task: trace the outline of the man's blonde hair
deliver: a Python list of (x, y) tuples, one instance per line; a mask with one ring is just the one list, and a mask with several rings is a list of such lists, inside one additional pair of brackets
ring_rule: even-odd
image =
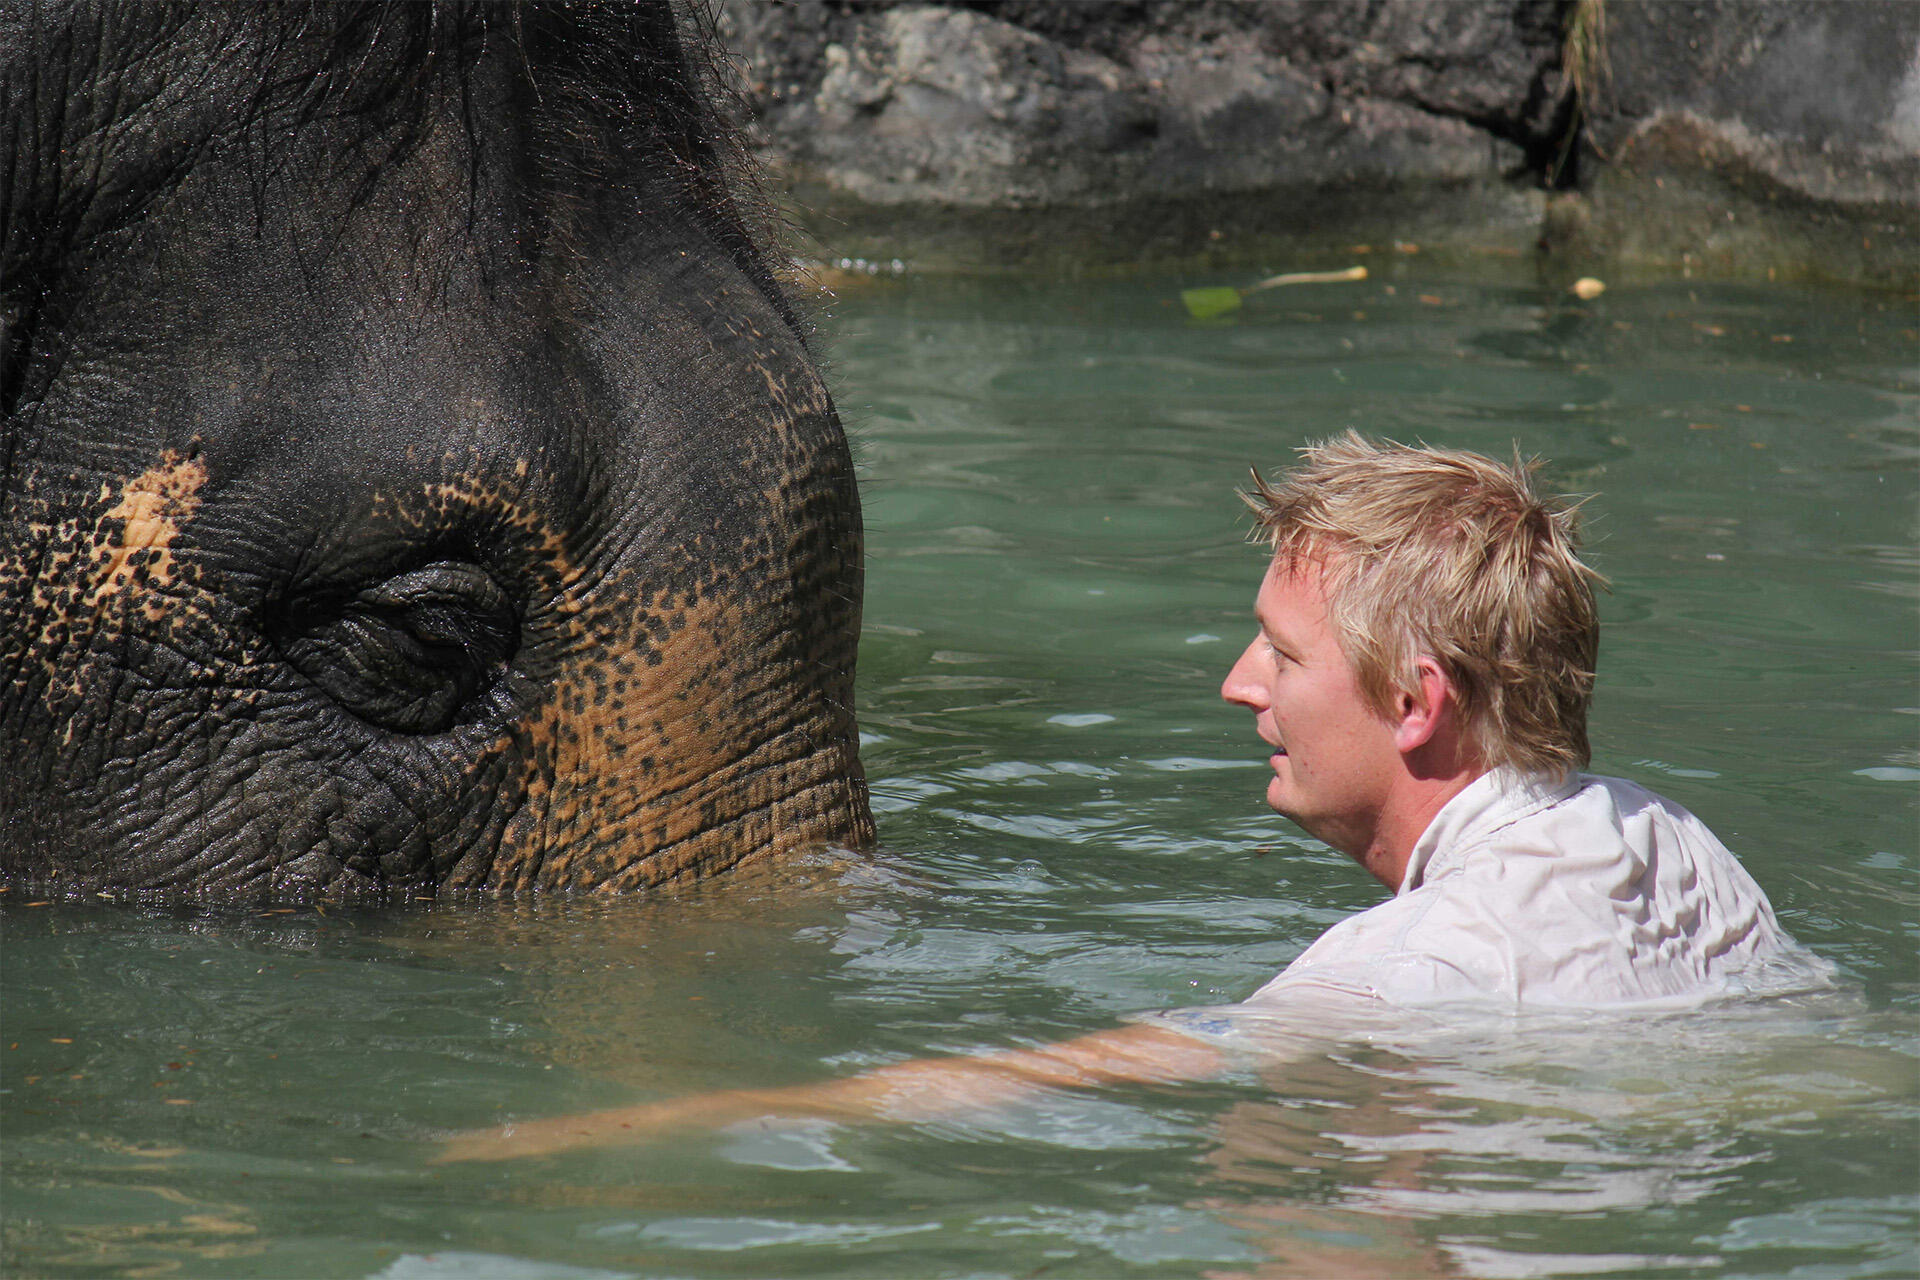
[(1417, 661), (1424, 655), (1435, 660), (1454, 688), (1466, 744), (1481, 764), (1561, 774), (1588, 764), (1587, 712), (1594, 681), (1599, 636), (1593, 586), (1605, 580), (1578, 558), (1577, 505), (1537, 497), (1530, 482), (1537, 462), (1502, 464), (1476, 453), (1372, 443), (1350, 430), (1340, 437), (1301, 448), (1302, 462), (1275, 485), (1253, 472), (1254, 490), (1241, 495), (1258, 517), (1256, 537), (1269, 543), (1282, 570), (1319, 569), (1333, 627), (1364, 695), (1381, 714), (1390, 714), (1397, 693), (1418, 691)]

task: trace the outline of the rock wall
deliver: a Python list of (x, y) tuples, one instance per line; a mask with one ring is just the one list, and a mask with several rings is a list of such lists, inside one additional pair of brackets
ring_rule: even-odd
[(1780, 0), (1770, 3), (1662, 3), (1657, 0), (1608, 0), (1606, 15), (1609, 59), (1587, 115), (1582, 144), (1592, 157), (1578, 196), (1555, 201), (1547, 211), (1550, 240), (1588, 253), (1661, 260), (1719, 273), (1785, 273), (1857, 280), (1910, 290), (1920, 286), (1920, 3)]
[[(1247, 255), (1284, 240), (1394, 236), (1508, 251), (1540, 241), (1568, 256), (1620, 253), (1734, 271), (1801, 267), (1874, 280), (1911, 272), (1920, 192), (1920, 1), (1842, 4), (1827, 0), (1328, 0), (947, 0), (719, 0), (720, 31), (741, 58), (749, 131), (828, 245), (899, 242), (959, 262)], [(1885, 246), (1906, 238), (1904, 263), (1894, 248), (1833, 255), (1854, 231)], [(1568, 31), (1584, 22), (1597, 55), (1569, 59)], [(1793, 254), (1758, 253), (1769, 228), (1796, 239)], [(1735, 207), (1735, 236), (1700, 216)], [(1659, 216), (1670, 185), (1674, 217)]]

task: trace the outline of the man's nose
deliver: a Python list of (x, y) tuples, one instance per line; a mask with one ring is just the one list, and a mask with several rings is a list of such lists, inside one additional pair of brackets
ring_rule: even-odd
[(1221, 687), (1221, 696), (1226, 702), (1258, 711), (1264, 706), (1263, 687), (1255, 675), (1257, 660), (1256, 650), (1262, 642), (1257, 637), (1245, 649), (1229, 671)]

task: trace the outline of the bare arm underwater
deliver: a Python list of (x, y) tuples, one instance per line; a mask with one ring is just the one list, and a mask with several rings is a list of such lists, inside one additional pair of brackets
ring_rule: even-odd
[(484, 1161), (550, 1154), (575, 1148), (640, 1143), (670, 1132), (699, 1128), (711, 1129), (758, 1117), (914, 1121), (1003, 1104), (1051, 1088), (1092, 1088), (1132, 1083), (1172, 1083), (1211, 1077), (1224, 1069), (1224, 1055), (1200, 1040), (1158, 1027), (1135, 1025), (1095, 1033), (1045, 1047), (958, 1058), (912, 1060), (823, 1083), (776, 1088), (731, 1090), (627, 1107), (519, 1123), (458, 1135), (448, 1140), (433, 1162)]

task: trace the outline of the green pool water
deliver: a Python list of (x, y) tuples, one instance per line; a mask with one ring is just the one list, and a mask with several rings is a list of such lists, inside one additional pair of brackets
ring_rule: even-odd
[[(1190, 323), (1174, 277), (1043, 284), (906, 278), (843, 294), (819, 337), (859, 456), (871, 551), (860, 709), (883, 846), (645, 900), (235, 911), (0, 900), (0, 1268), (6, 1276), (570, 1277), (1675, 1276), (1881, 1277), (1920, 1273), (1920, 972), (1915, 946), (1920, 814), (1916, 305), (1897, 296), (1685, 283), (1620, 286), (1583, 305), (1512, 270), (1413, 259), (1378, 264), (1370, 282), (1261, 294), (1226, 324)], [(1263, 809), (1264, 749), (1216, 687), (1245, 638), (1260, 564), (1231, 495), (1251, 464), (1281, 465), (1300, 441), (1351, 426), (1405, 440), (1543, 455), (1552, 488), (1587, 495), (1593, 560), (1608, 576), (1594, 768), (1642, 781), (1694, 808), (1745, 860), (1792, 932), (1846, 975), (1838, 997), (1667, 1018), (1439, 1033), (1422, 1043), (1342, 1047), (1192, 1085), (1056, 1095), (918, 1126), (759, 1125), (504, 1165), (429, 1165), (440, 1133), (716, 1088), (814, 1081), (905, 1057), (1039, 1043), (1153, 1008), (1241, 998), (1332, 922), (1379, 899), (1373, 882)]]

